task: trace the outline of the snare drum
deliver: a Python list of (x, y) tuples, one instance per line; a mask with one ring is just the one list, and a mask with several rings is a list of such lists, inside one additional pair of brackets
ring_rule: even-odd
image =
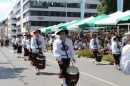
[(98, 51), (96, 61), (99, 62), (103, 61), (102, 60), (103, 55), (100, 51), (99, 53)]
[(38, 69), (45, 69), (46, 59), (46, 57), (42, 54), (38, 54), (38, 56), (36, 58), (36, 64)]
[(66, 73), (66, 84), (69, 85), (76, 85), (79, 79), (79, 69), (77, 67), (71, 66), (67, 68)]

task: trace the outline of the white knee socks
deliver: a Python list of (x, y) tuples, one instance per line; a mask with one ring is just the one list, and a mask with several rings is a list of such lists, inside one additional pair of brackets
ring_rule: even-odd
[(34, 68), (35, 72), (37, 72), (37, 67), (35, 65)]
[(61, 78), (63, 86), (66, 86), (66, 82), (65, 78)]

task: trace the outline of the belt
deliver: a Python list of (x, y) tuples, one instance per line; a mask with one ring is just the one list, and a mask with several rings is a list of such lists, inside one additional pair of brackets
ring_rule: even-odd
[(60, 55), (62, 56), (66, 56), (70, 54), (72, 53), (70, 53), (66, 55)]

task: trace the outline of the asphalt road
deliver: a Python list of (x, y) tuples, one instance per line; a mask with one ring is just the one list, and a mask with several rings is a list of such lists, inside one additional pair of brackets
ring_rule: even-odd
[[(12, 48), (7, 48), (3, 47), (5, 48), (0, 48), (0, 86), (61, 86), (61, 81), (58, 77), (59, 68), (57, 62), (53, 56), (51, 52), (46, 52), (45, 55), (47, 57), (46, 68), (43, 70), (41, 70), (41, 74), (39, 75), (35, 75), (35, 73), (33, 67), (31, 66), (29, 61), (24, 61), (24, 59), (22, 58), (17, 58), (17, 54), (14, 54), (12, 50)], [(114, 69), (113, 65), (109, 65), (109, 63), (107, 62), (102, 62), (97, 65), (94, 65), (92, 61), (92, 59), (78, 58), (76, 58), (76, 62), (75, 66), (79, 68), (80, 72), (80, 78), (78, 84), (75, 86), (130, 86), (130, 77), (129, 75), (125, 75), (120, 71), (119, 71), (116, 69)]]

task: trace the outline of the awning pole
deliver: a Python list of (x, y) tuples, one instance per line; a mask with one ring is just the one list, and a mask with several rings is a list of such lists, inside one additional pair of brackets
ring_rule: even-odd
[(128, 32), (129, 30), (129, 23), (128, 25)]

